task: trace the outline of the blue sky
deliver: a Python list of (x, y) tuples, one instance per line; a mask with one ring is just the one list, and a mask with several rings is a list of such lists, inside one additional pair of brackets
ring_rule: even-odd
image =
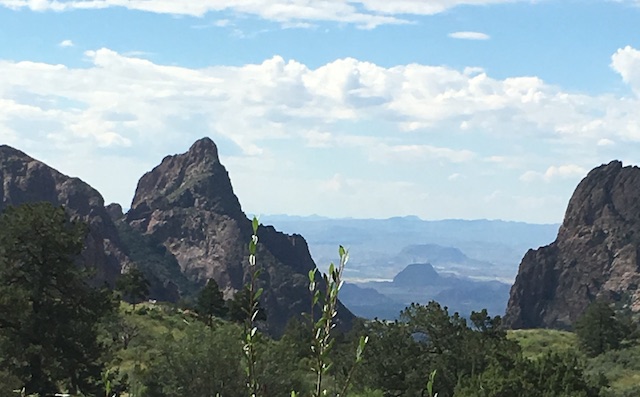
[(559, 223), (575, 186), (591, 168), (618, 158), (630, 166), (640, 161), (640, 1), (545, 0), (531, 1), (474, 0), (137, 0), (0, 0), (0, 142), (15, 146), (67, 174), (80, 177), (102, 192), (106, 200), (129, 206), (138, 178), (169, 154), (185, 151), (196, 139), (209, 135), (216, 143), (246, 213), (318, 214), (335, 217), (381, 217), (416, 215), (426, 219), (482, 218)]

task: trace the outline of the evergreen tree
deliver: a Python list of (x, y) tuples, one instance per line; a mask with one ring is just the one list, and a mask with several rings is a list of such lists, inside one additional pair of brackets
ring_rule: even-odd
[[(250, 292), (246, 287), (236, 292), (232, 300), (228, 301), (229, 315), (229, 320), (239, 323), (243, 323), (249, 316), (247, 309), (249, 306), (249, 302)], [(266, 321), (267, 315), (264, 309), (259, 304), (257, 314), (255, 318), (256, 321)]]
[(63, 209), (47, 203), (39, 203), (7, 208), (0, 218), (0, 314), (0, 370), (16, 377), (24, 384), (27, 394), (37, 393), (43, 395), (59, 391), (59, 387), (74, 392), (79, 390), (86, 394), (98, 395), (100, 377), (102, 368), (99, 360), (102, 350), (97, 340), (97, 323), (103, 315), (113, 309), (109, 292), (93, 289), (88, 283), (88, 269), (82, 269), (74, 262), (84, 246), (87, 229), (84, 224), (70, 220)]
[(212, 326), (212, 321), (214, 317), (224, 317), (228, 310), (222, 292), (214, 279), (209, 279), (207, 283), (197, 296), (196, 307), (196, 311), (208, 326)]
[(589, 356), (596, 356), (609, 350), (618, 348), (625, 336), (623, 324), (617, 318), (614, 309), (606, 302), (602, 300), (596, 300), (589, 306), (581, 317), (576, 322), (574, 326), (576, 334), (582, 347)]
[(133, 304), (133, 308), (135, 311), (135, 305), (144, 301), (149, 295), (149, 282), (142, 271), (136, 267), (131, 267), (126, 273), (122, 274), (118, 281), (116, 286), (119, 291), (123, 294), (123, 298)]

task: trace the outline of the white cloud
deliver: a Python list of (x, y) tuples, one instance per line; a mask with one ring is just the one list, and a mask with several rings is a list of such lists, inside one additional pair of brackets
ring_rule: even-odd
[(527, 171), (520, 176), (520, 180), (526, 182), (532, 182), (537, 180), (541, 180), (548, 182), (559, 179), (564, 179), (582, 177), (587, 174), (587, 170), (580, 166), (573, 164), (565, 164), (567, 165), (553, 166), (548, 167), (544, 173), (533, 171)]
[(61, 41), (58, 45), (61, 47), (65, 48), (69, 47), (73, 47), (74, 45), (73, 41), (68, 39)]
[(611, 146), (615, 145), (615, 142), (613, 140), (605, 138), (602, 138), (598, 140), (597, 145), (600, 146)]
[[(197, 69), (157, 64), (150, 60), (124, 55), (105, 48), (85, 53), (89, 68), (75, 68), (41, 63), (0, 61), (0, 97), (13, 101), (17, 105), (36, 106), (20, 98), (48, 98), (50, 108), (58, 111), (64, 131), (80, 136), (119, 135), (126, 139), (100, 139), (106, 145), (127, 145), (127, 135), (140, 136), (139, 129), (166, 130), (168, 123), (180, 123), (195, 118), (201, 122), (203, 131), (217, 131), (246, 149), (258, 154), (257, 145), (264, 139), (300, 136), (300, 131), (307, 131), (305, 139), (310, 146), (330, 146), (350, 144), (343, 135), (332, 135), (330, 125), (340, 121), (385, 123), (420, 136), (423, 132), (442, 128), (469, 133), (517, 134), (538, 139), (551, 138), (569, 143), (594, 142), (604, 145), (611, 141), (640, 141), (640, 117), (637, 112), (640, 103), (637, 99), (606, 96), (590, 96), (565, 92), (534, 77), (513, 77), (502, 80), (491, 78), (482, 69), (471, 73), (446, 67), (411, 64), (387, 68), (349, 58), (336, 60), (314, 69), (296, 61), (276, 56), (261, 63), (235, 67), (220, 66)], [(393, 142), (361, 139), (360, 146), (378, 146), (375, 154), (384, 157), (448, 159), (455, 162), (468, 161), (475, 157), (470, 151), (449, 149), (425, 142)], [(107, 115), (117, 113), (133, 115), (130, 121), (112, 120)], [(489, 157), (488, 162), (499, 163), (500, 156)], [(0, 113), (12, 118), (18, 117), (1, 109)], [(325, 125), (311, 131), (308, 125)]]
[[(129, 168), (143, 171), (167, 154), (183, 150), (194, 140), (207, 134), (236, 154), (238, 160), (230, 164), (240, 170), (242, 162), (254, 161), (255, 167), (234, 177), (234, 187), (253, 193), (252, 181), (280, 179), (283, 184), (301, 181), (284, 178), (287, 170), (279, 159), (270, 159), (274, 145), (286, 145), (291, 152), (321, 150), (331, 154), (341, 150), (363, 162), (362, 167), (401, 167), (405, 172), (421, 166), (456, 180), (455, 172), (465, 176), (465, 184), (474, 184), (480, 168), (502, 176), (507, 172), (526, 181), (572, 180), (586, 174), (584, 159), (598, 152), (594, 142), (605, 146), (615, 141), (615, 150), (629, 149), (632, 156), (640, 138), (640, 98), (576, 94), (548, 84), (534, 76), (516, 76), (500, 80), (477, 68), (454, 69), (448, 67), (413, 64), (386, 67), (350, 58), (339, 59), (315, 68), (277, 56), (257, 64), (195, 68), (165, 65), (104, 48), (85, 52), (86, 65), (82, 68), (34, 62), (0, 61), (0, 139), (31, 152), (28, 148), (41, 147), (40, 154), (56, 153), (67, 174), (82, 176), (101, 190), (103, 169), (108, 169), (115, 153), (134, 152), (141, 158)], [(361, 189), (375, 185), (359, 174), (358, 178), (333, 168), (329, 175), (339, 175), (327, 187), (353, 190), (353, 199), (362, 202), (366, 198)], [(130, 197), (140, 174), (134, 173), (122, 180), (115, 198)], [(393, 184), (396, 190), (421, 196), (429, 193), (425, 189)], [(501, 186), (505, 202), (513, 195)], [(381, 203), (393, 202), (382, 193), (378, 197)], [(536, 169), (539, 163), (562, 165)], [(543, 158), (530, 161), (527, 152)], [(476, 197), (479, 202), (495, 188)], [(329, 180), (317, 176), (313, 183)], [(438, 202), (451, 205), (449, 197)], [(456, 171), (444, 167), (456, 163)], [(358, 209), (357, 202), (344, 207)], [(83, 162), (97, 165), (88, 168)]]
[(226, 0), (131, 0), (127, 1), (119, 0), (0, 0), (0, 6), (16, 9), (26, 8), (36, 11), (62, 11), (78, 9), (100, 9), (112, 7), (119, 7), (150, 12), (201, 17), (211, 12), (232, 11), (240, 14), (257, 16), (264, 19), (284, 23), (306, 21), (330, 21), (354, 24), (363, 28), (374, 28), (380, 25), (405, 23), (409, 22), (405, 17), (415, 15), (433, 15), (461, 5), (480, 5), (518, 1), (514, 0), (374, 0), (239, 0), (232, 1)]
[(612, 57), (611, 67), (622, 76), (624, 82), (630, 85), (639, 96), (640, 94), (640, 51), (629, 46), (624, 47), (626, 48), (618, 49), (617, 51)]
[(353, 181), (346, 180), (341, 174), (335, 174), (333, 177), (327, 180), (320, 184), (320, 189), (330, 192), (336, 192), (347, 193), (352, 190)]
[(475, 40), (486, 40), (491, 39), (489, 35), (481, 32), (465, 31), (461, 31), (457, 32), (454, 32), (449, 34), (448, 36), (452, 38), (458, 39)]
[(544, 175), (545, 179), (550, 180), (557, 178), (561, 178), (582, 177), (586, 175), (587, 171), (586, 169), (580, 166), (573, 164), (567, 164), (569, 165), (553, 166), (549, 167), (546, 171)]
[(415, 163), (425, 161), (442, 160), (453, 163), (458, 163), (467, 162), (475, 158), (476, 154), (469, 150), (456, 150), (444, 147), (438, 147), (430, 145), (422, 145), (418, 144), (406, 145), (392, 145), (380, 144), (369, 149), (371, 152), (371, 157), (374, 161), (393, 162), (406, 162)]

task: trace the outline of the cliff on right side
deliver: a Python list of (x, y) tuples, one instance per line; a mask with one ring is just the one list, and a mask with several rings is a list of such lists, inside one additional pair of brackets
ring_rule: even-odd
[(590, 303), (598, 297), (628, 303), (633, 311), (640, 311), (640, 262), (639, 258), (640, 236), (640, 168), (622, 165), (618, 160), (594, 169), (580, 182), (571, 198), (556, 240), (548, 246), (528, 251), (522, 260), (515, 282), (511, 289), (504, 324), (510, 328), (546, 328), (569, 329)]

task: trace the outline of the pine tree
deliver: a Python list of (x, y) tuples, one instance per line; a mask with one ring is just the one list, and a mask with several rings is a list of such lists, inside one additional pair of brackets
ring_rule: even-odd
[(102, 367), (99, 359), (102, 349), (97, 340), (97, 323), (102, 316), (114, 308), (109, 293), (92, 288), (88, 283), (89, 271), (78, 266), (75, 260), (83, 248), (87, 229), (84, 224), (70, 220), (63, 209), (47, 203), (40, 203), (8, 208), (0, 218), (0, 314), (0, 369), (22, 380), (27, 393), (45, 395), (58, 391), (59, 387), (71, 391), (81, 391), (86, 394), (97, 395)]
[(120, 278), (117, 282), (116, 288), (123, 294), (123, 298), (133, 304), (133, 310), (135, 310), (135, 305), (144, 301), (149, 295), (149, 288), (150, 284), (142, 271), (136, 267), (130, 267), (126, 273), (122, 274)]
[(609, 350), (618, 348), (625, 336), (624, 328), (622, 324), (618, 319), (614, 310), (608, 303), (602, 300), (597, 300), (590, 304), (584, 313), (576, 322), (574, 328), (579, 341), (582, 347), (589, 356), (596, 356)]
[(212, 321), (214, 317), (224, 317), (228, 310), (222, 292), (214, 279), (209, 279), (205, 287), (200, 292), (197, 297), (196, 307), (196, 311), (208, 326), (212, 326)]

